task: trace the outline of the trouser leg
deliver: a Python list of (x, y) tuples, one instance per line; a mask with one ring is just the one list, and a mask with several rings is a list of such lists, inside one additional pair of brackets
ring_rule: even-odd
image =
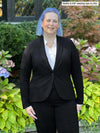
[(56, 133), (55, 120), (54, 113), (55, 115), (54, 110), (54, 108), (50, 105), (44, 102), (39, 102), (35, 103), (32, 103), (33, 109), (35, 110), (37, 118), (39, 119), (35, 120), (35, 122), (37, 130), (38, 133)]
[(66, 100), (66, 102), (60, 104), (55, 107), (55, 112), (56, 122), (56, 126), (58, 130), (58, 133), (79, 133), (78, 118), (77, 114), (76, 105), (74, 100)]

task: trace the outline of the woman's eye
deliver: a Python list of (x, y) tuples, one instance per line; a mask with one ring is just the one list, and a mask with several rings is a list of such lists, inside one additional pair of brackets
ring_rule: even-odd
[[(47, 22), (51, 22), (52, 20), (49, 19), (48, 18)], [(57, 20), (53, 20), (54, 21), (52, 22), (57, 23)]]
[(48, 22), (50, 22), (49, 18), (47, 21)]
[(57, 23), (57, 20), (52, 21), (56, 23)]

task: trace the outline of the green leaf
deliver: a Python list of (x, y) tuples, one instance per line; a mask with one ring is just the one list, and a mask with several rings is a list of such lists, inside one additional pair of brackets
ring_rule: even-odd
[(100, 49), (100, 42), (94, 46), (97, 47), (95, 48)]
[(15, 87), (16, 85), (13, 83), (9, 83), (8, 85), (8, 89), (11, 89)]
[(94, 56), (93, 59), (94, 62), (97, 62), (98, 61), (97, 57)]
[(91, 107), (89, 109), (89, 114), (93, 119), (94, 113), (94, 109), (95, 108)]
[(15, 111), (17, 116), (22, 117), (22, 110), (16, 106), (14, 106)]
[(97, 94), (95, 95), (100, 96), (100, 91), (95, 91), (94, 94)]
[(10, 112), (9, 110), (8, 115), (8, 120), (12, 123), (16, 123), (16, 115), (14, 111), (12, 111)]
[(0, 112), (1, 114), (4, 110), (4, 108), (0, 108)]
[(82, 45), (88, 41), (89, 40), (78, 39), (79, 43)]
[(22, 109), (22, 102), (21, 101), (17, 101), (16, 103), (15, 101), (15, 105), (19, 108)]
[(95, 103), (94, 108), (95, 106), (96, 111), (97, 109), (99, 113), (100, 111), (100, 103)]
[(81, 110), (81, 114), (84, 114), (86, 111), (86, 105), (83, 105)]
[(92, 94), (92, 98), (94, 101), (97, 100), (97, 96), (93, 93)]
[(92, 92), (87, 89), (84, 90), (84, 91), (86, 95), (91, 96)]
[(3, 81), (2, 82), (3, 87), (4, 86), (8, 84), (8, 78), (7, 78)]
[(4, 53), (5, 55), (9, 53), (9, 51), (3, 51), (3, 55)]
[(0, 106), (1, 108), (4, 104), (4, 102), (2, 101), (0, 101)]
[(94, 110), (95, 116), (95, 121), (98, 121), (98, 116), (99, 118), (100, 114), (97, 110)]
[(7, 58), (9, 58), (13, 57), (9, 54), (4, 56)]
[(98, 97), (95, 99), (95, 103), (99, 103), (100, 105), (100, 97)]
[[(15, 129), (17, 133), (18, 132), (19, 126), (21, 128), (23, 127), (18, 123), (18, 121), (16, 121), (16, 123), (12, 124), (12, 127), (10, 128)], [(18, 120), (18, 119), (17, 119)]]
[(88, 112), (84, 114), (85, 118), (90, 125), (91, 125), (91, 122)]
[(4, 120), (0, 118), (0, 128), (2, 131), (5, 126), (5, 121)]
[(6, 110), (2, 112), (2, 116), (5, 121), (7, 120), (8, 116), (8, 110)]
[(11, 129), (12, 133), (18, 133), (18, 130), (15, 126), (15, 125), (11, 127)]
[(12, 129), (11, 128), (12, 123), (8, 120), (6, 122), (6, 126), (8, 129)]
[(84, 88), (86, 88), (92, 84), (92, 82), (86, 82), (84, 79)]
[(29, 123), (34, 123), (33, 119), (31, 117), (27, 118), (29, 119)]
[(84, 102), (85, 104), (88, 98), (86, 94), (84, 94)]
[(23, 127), (25, 127), (25, 119), (23, 117), (19, 117), (17, 121), (18, 121), (19, 124)]
[(11, 104), (6, 103), (6, 108), (12, 111), (13, 109), (14, 111), (12, 104), (10, 103)]
[(28, 115), (25, 109), (22, 110), (22, 111), (25, 116), (29, 116)]
[(86, 89), (91, 92), (92, 92), (93, 88), (93, 87), (92, 83), (91, 85), (89, 85)]
[(94, 107), (94, 101), (90, 99), (88, 99), (86, 103), (87, 104), (92, 107)]

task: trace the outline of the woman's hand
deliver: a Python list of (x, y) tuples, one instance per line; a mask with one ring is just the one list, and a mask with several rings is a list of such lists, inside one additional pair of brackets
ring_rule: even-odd
[(25, 109), (28, 115), (35, 121), (37, 119), (36, 114), (32, 107), (33, 106), (30, 106)]
[(78, 113), (81, 109), (82, 105), (77, 104), (77, 111)]

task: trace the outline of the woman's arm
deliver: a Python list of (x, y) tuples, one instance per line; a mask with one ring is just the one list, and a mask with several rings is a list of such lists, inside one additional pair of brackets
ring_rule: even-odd
[(81, 67), (79, 56), (79, 55), (78, 51), (72, 41), (71, 45), (72, 49), (71, 48), (72, 52), (71, 57), (72, 55), (71, 60), (71, 67), (72, 65), (71, 70), (72, 76), (76, 91), (77, 95), (76, 102), (78, 104), (83, 104), (83, 80), (82, 76)]
[(25, 108), (29, 106), (30, 106), (29, 99), (29, 85), (31, 72), (32, 66), (31, 51), (31, 43), (29, 44), (28, 45), (24, 51), (22, 58), (20, 70), (20, 84), (21, 96), (22, 100), (23, 108)]

